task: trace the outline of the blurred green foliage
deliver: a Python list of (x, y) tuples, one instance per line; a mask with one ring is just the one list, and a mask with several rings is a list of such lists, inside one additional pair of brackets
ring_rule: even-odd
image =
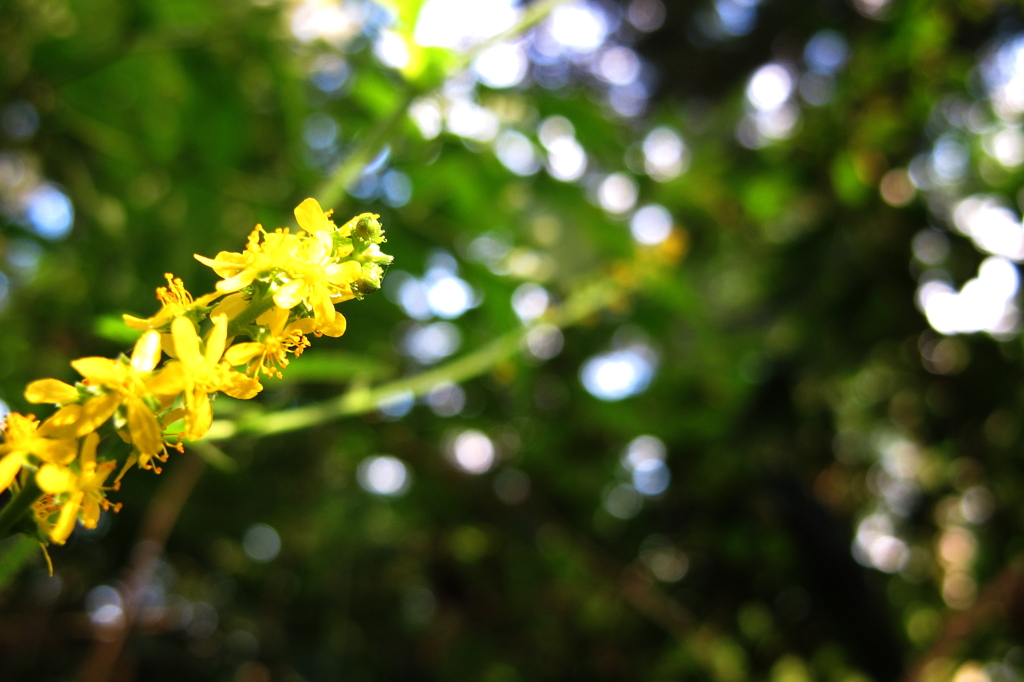
[[(1019, 114), (997, 116), (979, 66), (992, 46), (1024, 29), (1018, 4), (994, 1), (591, 3), (611, 31), (603, 47), (545, 63), (534, 50), (528, 78), (511, 87), (486, 87), (465, 72), (467, 53), (416, 45), (415, 26), (429, 3), (131, 0), (0, 0), (0, 398), (13, 410), (28, 410), (20, 391), (39, 376), (73, 380), (71, 358), (120, 353), (133, 339), (118, 315), (154, 311), (153, 289), (172, 271), (195, 293), (213, 289), (214, 276), (191, 256), (240, 249), (253, 225), (287, 226), (293, 205), (316, 194), (343, 219), (365, 210), (380, 213), (395, 260), (382, 292), (344, 307), (350, 329), (342, 339), (321, 338), (251, 407), (221, 397), (217, 418), (240, 433), (202, 455), (211, 462), (176, 522), (114, 673), (115, 679), (306, 680), (430, 679), (499, 682), (534, 679), (888, 681), (929, 660), (923, 679), (996, 682), (1024, 675), (1019, 572), (1024, 474), (1020, 464), (1020, 342), (1015, 333), (940, 335), (915, 306), (919, 278), (932, 266), (959, 289), (985, 257), (951, 222), (953, 202), (974, 192), (994, 192), (1014, 206), (1021, 171), (984, 146), (1000, 130), (1018, 131)], [(41, 554), (0, 595), (0, 679), (69, 679), (109, 632), (99, 611), (124, 584), (141, 521), (180, 458), (160, 477), (132, 471), (115, 497), (125, 508), (51, 552), (56, 573), (49, 578)], [(548, 168), (552, 117), (587, 152), (587, 172), (564, 183)], [(672, 214), (671, 235), (648, 245), (631, 236), (633, 206), (660, 204)], [(943, 139), (957, 139), (967, 164), (951, 182), (925, 182), (922, 168)], [(641, 58), (640, 94), (601, 71), (600, 56), (618, 45)], [(749, 88), (766, 63), (790, 78), (785, 105), (758, 109)], [(830, 74), (809, 69), (808, 40), (834, 30), (849, 54)], [(618, 361), (603, 367), (636, 394), (604, 401), (583, 385), (594, 358)], [(685, 151), (659, 170), (649, 134), (662, 125), (675, 132)], [(316, 416), (310, 428), (270, 434), (265, 426), (296, 408)], [(955, 614), (971, 623), (937, 659), (927, 656)], [(63, 206), (39, 188), (58, 190), (74, 209), (70, 232), (46, 236)], [(615, 294), (577, 312), (559, 306), (589, 286)], [(930, 262), (917, 239), (931, 225), (949, 254)], [(407, 477), (402, 485), (369, 467), (396, 457)], [(548, 316), (529, 321), (529, 293), (551, 300)], [(0, 569), (29, 547), (16, 539), (0, 550)], [(56, 218), (30, 212), (42, 195)], [(793, 116), (758, 124), (759, 110)]]

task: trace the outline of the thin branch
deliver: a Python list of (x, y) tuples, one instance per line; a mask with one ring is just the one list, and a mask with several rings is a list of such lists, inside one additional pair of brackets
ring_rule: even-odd
[(518, 23), (506, 30), (476, 45), (461, 56), (459, 60), (449, 69), (449, 77), (457, 74), (471, 65), (480, 54), (492, 47), (515, 37), (537, 24), (559, 5), (569, 2), (571, 0), (541, 0), (530, 5)]
[(1024, 557), (1017, 557), (988, 584), (973, 606), (963, 611), (951, 613), (945, 622), (942, 634), (929, 650), (915, 662), (904, 677), (902, 682), (916, 682), (926, 677), (925, 673), (933, 662), (941, 658), (947, 658), (956, 654), (956, 650), (979, 628), (995, 618), (1008, 615), (1024, 593)]
[(337, 208), (342, 203), (346, 189), (361, 175), (365, 167), (380, 151), (388, 139), (392, 138), (404, 120), (408, 108), (418, 95), (410, 86), (405, 84), (399, 103), (393, 111), (377, 123), (362, 139), (359, 145), (343, 160), (315, 194), (321, 204)]
[[(403, 396), (420, 397), (443, 383), (459, 383), (483, 374), (502, 361), (513, 357), (519, 350), (522, 341), (532, 328), (523, 328), (508, 332), (473, 352), (438, 368), (410, 377), (399, 379), (374, 388), (356, 388), (331, 400), (293, 409), (271, 413), (251, 412), (242, 415), (237, 421), (216, 420), (204, 441), (220, 441), (242, 434), (260, 437), (294, 431), (346, 417), (370, 412), (388, 400)], [(621, 286), (604, 280), (594, 285), (583, 288), (571, 297), (561, 306), (550, 311), (543, 319), (544, 323), (564, 327), (574, 324), (604, 308), (621, 293)]]
[(637, 612), (641, 614), (684, 643), (688, 643), (690, 637), (693, 633), (695, 619), (684, 606), (656, 586), (647, 572), (640, 567), (633, 565), (624, 569), (618, 582), (619, 591), (630, 606)]
[(240, 423), (219, 425), (210, 440), (220, 440), (240, 433), (257, 436), (291, 432), (344, 417), (367, 413), (391, 399), (407, 395), (415, 397), (426, 394), (440, 383), (448, 382), (457, 383), (482, 374), (499, 362), (514, 355), (524, 332), (518, 330), (507, 334), (468, 355), (440, 368), (411, 377), (394, 381), (372, 389), (355, 389), (329, 401), (289, 410), (255, 416), (244, 417)]
[[(138, 614), (143, 592), (150, 582), (169, 535), (183, 507), (205, 468), (205, 461), (191, 452), (186, 452), (178, 461), (150, 503), (140, 528), (138, 538), (132, 553), (123, 599), (123, 619), (118, 626), (104, 631), (104, 639), (97, 639), (79, 671), (78, 682), (105, 682), (111, 677), (127, 637)], [(195, 448), (204, 448), (206, 444), (193, 444)]]
[[(405, 119), (409, 107), (418, 95), (429, 93), (419, 91), (407, 81), (402, 84), (398, 105), (365, 134), (359, 144), (337, 167), (315, 194), (322, 205), (338, 208), (342, 201), (346, 190), (362, 173), (367, 164), (378, 155), (386, 142), (393, 137)], [(505, 31), (476, 45), (456, 59), (446, 71), (441, 83), (465, 70), (482, 52), (495, 45), (515, 37), (533, 26), (544, 18), (557, 6), (569, 0), (543, 0), (530, 6), (517, 24)], [(439, 85), (428, 92), (436, 90)]]

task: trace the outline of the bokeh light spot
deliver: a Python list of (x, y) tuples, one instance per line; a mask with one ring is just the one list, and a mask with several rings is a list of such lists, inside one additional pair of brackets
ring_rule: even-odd
[(411, 483), (411, 478), (405, 464), (400, 460), (394, 457), (386, 455), (365, 458), (357, 468), (357, 480), (359, 484), (365, 491), (378, 496), (393, 497), (401, 496), (407, 492)]
[(599, 399), (609, 401), (617, 401), (643, 392), (650, 384), (654, 376), (656, 365), (656, 358), (652, 350), (644, 346), (637, 346), (598, 355), (588, 360), (583, 364), (580, 374), (581, 380), (586, 390)]
[(601, 207), (610, 213), (617, 214), (623, 214), (629, 211), (635, 204), (637, 200), (639, 189), (635, 180), (625, 173), (619, 172), (608, 175), (600, 184), (598, 188), (598, 201)]
[(26, 217), (33, 231), (40, 236), (49, 240), (56, 240), (65, 237), (71, 229), (74, 218), (74, 210), (71, 202), (65, 193), (52, 184), (42, 183), (28, 193), (24, 199)]
[(457, 436), (452, 443), (450, 451), (450, 459), (460, 470), (473, 475), (485, 474), (494, 464), (496, 459), (496, 449), (490, 438), (479, 430), (466, 430)]
[(244, 534), (242, 542), (243, 550), (248, 557), (254, 561), (264, 563), (271, 561), (277, 556), (281, 548), (280, 536), (274, 528), (266, 524), (253, 524)]
[(670, 236), (673, 225), (672, 214), (664, 207), (657, 204), (651, 204), (642, 207), (635, 212), (630, 222), (630, 229), (633, 237), (638, 243), (646, 245), (653, 245), (661, 243)]

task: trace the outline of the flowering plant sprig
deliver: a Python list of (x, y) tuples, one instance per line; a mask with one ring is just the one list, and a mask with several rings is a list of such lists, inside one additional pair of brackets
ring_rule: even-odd
[[(0, 537), (30, 509), (39, 539), (63, 545), (79, 520), (87, 528), (95, 527), (102, 509), (120, 509), (106, 498), (109, 491), (118, 490), (122, 476), (133, 465), (159, 473), (169, 449), (182, 450), (182, 440), (202, 439), (212, 423), (211, 395), (221, 392), (238, 399), (251, 399), (262, 390), (261, 375), (281, 376), (282, 370), (309, 345), (308, 335), (342, 336), (347, 321), (333, 306), (379, 289), (389, 257), (378, 246), (386, 241), (377, 214), (361, 214), (339, 227), (314, 199), (306, 199), (294, 211), (300, 229), (281, 228), (269, 233), (257, 225), (242, 253), (221, 252), (214, 258), (194, 256), (222, 277), (214, 292), (194, 299), (180, 279), (167, 274), (168, 286), (156, 289), (161, 309), (148, 319), (124, 315), (127, 326), (142, 332), (130, 356), (80, 358), (70, 364), (83, 378), (73, 386), (53, 378), (31, 382), (24, 393), (28, 403), (56, 405), (56, 412), (41, 422), (33, 415), (8, 414), (0, 430), (0, 493), (10, 488), (15, 495), (0, 514)], [(100, 447), (103, 437), (115, 434), (130, 446), (123, 463)], [(109, 478), (120, 465), (120, 472), (111, 482)]]

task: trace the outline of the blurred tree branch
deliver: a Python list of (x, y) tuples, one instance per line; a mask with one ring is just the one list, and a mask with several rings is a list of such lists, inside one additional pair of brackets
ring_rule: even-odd
[(913, 682), (930, 679), (929, 670), (936, 662), (955, 656), (959, 647), (978, 629), (996, 618), (1009, 616), (1024, 594), (1024, 556), (1017, 556), (986, 587), (972, 607), (962, 611), (950, 613), (946, 620), (940, 637), (925, 654), (916, 661), (903, 678), (903, 682)]
[[(131, 558), (123, 594), (123, 619), (107, 631), (103, 639), (97, 638), (89, 654), (83, 662), (77, 679), (81, 682), (104, 682), (111, 677), (127, 637), (139, 612), (143, 592), (150, 582), (167, 540), (185, 503), (199, 479), (205, 467), (205, 460), (191, 452), (185, 452), (150, 503), (142, 523)], [(198, 452), (211, 446), (203, 442), (192, 445)]]
[(406, 116), (408, 108), (417, 97), (435, 91), (447, 80), (468, 68), (479, 55), (495, 45), (515, 37), (544, 19), (554, 8), (569, 0), (542, 0), (529, 6), (517, 24), (507, 30), (480, 43), (460, 56), (449, 66), (440, 82), (424, 90), (419, 89), (407, 80), (403, 82), (399, 103), (391, 113), (381, 119), (369, 130), (365, 132), (359, 144), (338, 166), (315, 194), (322, 205), (337, 208), (343, 204), (346, 190), (360, 175), (365, 167), (380, 151), (389, 140), (395, 137)]
[[(479, 349), (438, 368), (410, 377), (399, 379), (374, 388), (355, 387), (336, 398), (316, 404), (278, 412), (265, 413), (255, 409), (240, 416), (238, 420), (215, 420), (205, 441), (220, 441), (242, 434), (258, 437), (289, 432), (328, 422), (339, 418), (371, 412), (388, 399), (403, 395), (422, 396), (440, 384), (447, 382), (458, 383), (483, 374), (500, 362), (516, 355), (530, 327), (511, 330)], [(551, 311), (542, 319), (543, 323), (564, 327), (572, 325), (602, 309), (622, 294), (622, 286), (609, 280), (601, 280), (577, 291), (561, 306)]]

